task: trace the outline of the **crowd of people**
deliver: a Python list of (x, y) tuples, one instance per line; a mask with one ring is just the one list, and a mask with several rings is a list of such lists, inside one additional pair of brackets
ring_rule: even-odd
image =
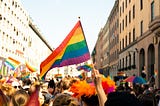
[(3, 77), (1, 78), (0, 83), (0, 106), (160, 106), (159, 102), (160, 98), (160, 91), (159, 89), (155, 89), (147, 84), (143, 84), (123, 82), (123, 81), (118, 85), (109, 77), (104, 77), (104, 76), (100, 74), (98, 70), (94, 69), (92, 72), (92, 80), (88, 79), (83, 79), (76, 77), (72, 77), (68, 76), (64, 78), (60, 79), (56, 78), (53, 78), (48, 81), (39, 80), (38, 76), (33, 78), (35, 79), (26, 78), (22, 80), (21, 78), (15, 78), (11, 75), (10, 78), (3, 80)]

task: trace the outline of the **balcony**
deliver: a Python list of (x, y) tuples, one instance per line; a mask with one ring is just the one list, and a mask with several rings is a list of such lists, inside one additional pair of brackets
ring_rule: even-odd
[(149, 25), (149, 30), (153, 32), (155, 35), (155, 36), (160, 37), (160, 16), (156, 17), (155, 18), (152, 22), (151, 20), (151, 23)]

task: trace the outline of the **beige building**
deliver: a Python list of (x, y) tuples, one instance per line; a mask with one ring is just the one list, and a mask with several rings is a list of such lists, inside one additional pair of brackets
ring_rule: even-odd
[[(105, 26), (103, 26), (108, 28), (103, 28), (100, 32), (99, 37), (96, 43), (94, 54), (95, 62), (98, 63), (97, 67), (101, 68), (108, 65), (108, 62), (105, 62), (102, 64), (101, 60), (104, 60), (104, 52), (106, 51), (104, 46), (103, 45), (109, 45), (109, 63), (110, 69), (109, 74), (115, 76), (117, 69), (123, 72), (128, 76), (134, 75), (141, 76), (143, 71), (146, 75), (146, 78), (148, 82), (152, 76), (154, 76), (156, 80), (155, 79), (156, 87), (159, 88), (160, 86), (160, 71), (159, 73), (160, 67), (160, 33), (160, 1), (158, 0), (116, 0), (113, 8), (111, 12), (107, 21), (108, 24), (109, 22), (109, 27)], [(102, 42), (105, 35), (106, 34), (102, 33), (105, 29), (109, 29), (109, 44), (107, 44), (107, 40), (106, 42)], [(97, 57), (100, 60), (96, 60)]]
[(119, 3), (120, 14), (119, 15), (119, 19), (120, 29), (119, 27), (120, 35), (119, 33), (120, 45), (119, 64), (121, 65), (121, 69), (125, 71), (128, 75), (132, 75), (134, 74), (140, 76), (141, 76), (142, 71), (145, 71), (147, 80), (150, 80), (151, 76), (155, 76), (156, 74), (156, 86), (159, 87), (160, 85), (160, 81), (159, 83), (160, 76), (159, 72), (160, 68), (159, 62), (160, 46), (159, 40), (160, 26), (159, 24), (160, 20), (160, 1), (158, 0), (138, 0), (140, 1), (132, 0), (120, 0)]
[(95, 47), (93, 52), (95, 53), (92, 53), (93, 58), (93, 62), (97, 63), (95, 65), (96, 70), (97, 69), (102, 69), (103, 65), (102, 62), (103, 58), (102, 51), (102, 44), (103, 46), (102, 39), (102, 28), (98, 35), (98, 39), (97, 39)]
[(138, 20), (140, 16), (139, 14), (138, 16), (138, 11), (140, 11), (139, 6), (137, 1), (133, 0), (119, 0), (119, 45), (120, 49), (119, 56), (119, 67), (120, 71), (125, 71), (125, 72), (128, 76), (133, 75), (133, 74), (138, 75), (138, 69), (137, 64), (138, 60), (137, 44), (136, 46), (137, 39), (139, 35), (138, 34), (139, 23)]
[(116, 0), (114, 5), (111, 11), (108, 19), (109, 23), (109, 57), (110, 55), (109, 64), (109, 72), (111, 77), (117, 76), (118, 68), (119, 51), (119, 7), (118, 9), (119, 2), (120, 1)]
[(26, 61), (28, 62), (32, 65), (39, 69), (39, 66), (42, 60), (43, 61), (52, 51), (52, 49), (47, 42), (42, 36), (42, 35), (36, 26), (31, 19), (29, 15), (25, 9), (23, 7), (20, 0), (1, 0), (0, 3), (0, 58), (1, 56), (0, 66), (2, 74), (8, 75), (7, 74), (9, 70), (8, 67), (4, 65), (4, 62), (6, 58), (11, 57), (18, 61), (20, 61), (23, 65)]

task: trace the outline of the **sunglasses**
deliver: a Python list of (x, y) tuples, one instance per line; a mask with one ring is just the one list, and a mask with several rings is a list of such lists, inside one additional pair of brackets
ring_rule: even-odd
[(14, 88), (19, 88), (20, 90), (21, 86), (14, 86)]

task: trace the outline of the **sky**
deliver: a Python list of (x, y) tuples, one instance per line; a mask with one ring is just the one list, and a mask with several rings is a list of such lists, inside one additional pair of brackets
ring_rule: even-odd
[(87, 43), (90, 53), (93, 51), (95, 45), (98, 38), (98, 34), (99, 34), (101, 28), (103, 28), (113, 7), (115, 0), (21, 0), (22, 3), (24, 7), (32, 19), (34, 23), (40, 30), (45, 40), (49, 43), (52, 48), (57, 48), (69, 33), (77, 22), (79, 20), (78, 17), (80, 17), (80, 19), (83, 29), (86, 39)]

